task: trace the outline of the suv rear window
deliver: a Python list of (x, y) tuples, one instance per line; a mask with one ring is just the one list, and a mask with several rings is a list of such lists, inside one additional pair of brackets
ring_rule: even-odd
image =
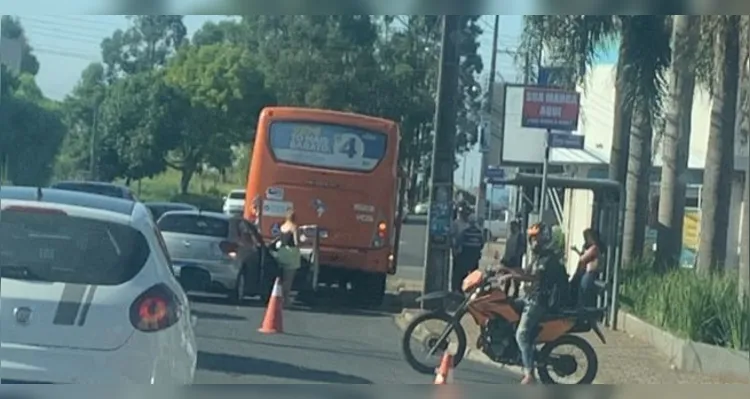
[(245, 199), (245, 192), (232, 192), (229, 194), (229, 198), (232, 199)]
[(117, 285), (127, 282), (136, 276), (144, 266), (150, 254), (149, 244), (143, 235), (137, 230), (121, 224), (59, 214), (26, 212), (11, 210), (5, 210), (0, 213), (0, 257), (3, 278), (94, 285)]
[(158, 222), (158, 226), (162, 232), (167, 232), (198, 235), (223, 238), (229, 236), (229, 224), (227, 220), (210, 217), (203, 215), (192, 215), (179, 214), (175, 215), (164, 215)]

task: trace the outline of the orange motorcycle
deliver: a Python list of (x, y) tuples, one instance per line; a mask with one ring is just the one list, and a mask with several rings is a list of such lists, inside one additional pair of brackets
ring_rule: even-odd
[[(507, 296), (503, 290), (493, 285), (495, 273), (478, 271), (471, 273), (463, 282), (463, 294), (451, 292), (440, 292), (428, 294), (417, 298), (417, 302), (454, 300), (461, 303), (452, 315), (444, 309), (424, 313), (415, 318), (406, 328), (402, 341), (402, 349), (409, 365), (420, 373), (434, 374), (435, 363), (428, 364), (418, 360), (411, 348), (413, 343), (420, 342), (427, 354), (425, 361), (438, 359), (446, 352), (453, 352), (454, 368), (463, 359), (467, 346), (467, 335), (460, 321), (468, 313), (481, 330), (475, 346), (493, 361), (504, 365), (521, 366), (521, 358), (515, 335), (523, 306)], [(545, 384), (592, 384), (598, 372), (598, 360), (596, 352), (586, 339), (574, 334), (594, 331), (603, 344), (607, 342), (597, 322), (603, 318), (605, 309), (587, 308), (562, 310), (545, 315), (535, 332), (537, 345), (535, 360), (540, 381)], [(566, 354), (555, 354), (555, 350), (562, 347), (572, 347), (581, 351), (585, 357), (586, 368), (580, 378), (571, 377), (580, 371), (581, 365), (574, 355)], [(446, 326), (438, 328), (437, 324)]]

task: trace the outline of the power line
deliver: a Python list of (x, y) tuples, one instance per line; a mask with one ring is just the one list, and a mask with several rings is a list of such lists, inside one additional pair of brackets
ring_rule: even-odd
[(89, 35), (90, 32), (98, 32), (96, 36), (103, 35), (110, 36), (116, 29), (105, 29), (97, 28), (83, 27), (78, 24), (68, 24), (57, 21), (42, 20), (31, 17), (24, 17), (20, 20), (24, 25), (28, 25), (27, 21), (32, 24), (41, 25), (45, 27), (51, 26), (71, 30), (76, 34), (80, 34)]
[(36, 29), (30, 29), (26, 31), (29, 42), (33, 45), (35, 41), (34, 38), (39, 37), (54, 39), (83, 44), (90, 44), (99, 47), (102, 41), (97, 41), (93, 39), (86, 39), (79, 37), (70, 36), (63, 34), (59, 34), (53, 31), (55, 30), (45, 31), (36, 31)]
[(112, 24), (105, 22), (83, 18), (80, 16), (64, 15), (66, 16), (57, 16), (60, 18), (69, 20), (74, 21), (77, 23), (86, 23), (95, 26), (101, 26), (102, 28), (106, 27), (108, 29), (112, 29)]
[(33, 51), (42, 54), (48, 54), (60, 56), (64, 57), (80, 59), (89, 61), (94, 62), (100, 62), (101, 60), (91, 56), (73, 51), (58, 50), (54, 49), (42, 48), (35, 47)]

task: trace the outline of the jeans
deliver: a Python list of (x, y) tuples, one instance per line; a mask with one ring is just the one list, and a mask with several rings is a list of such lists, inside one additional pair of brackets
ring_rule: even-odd
[(581, 278), (580, 285), (579, 302), (579, 306), (588, 307), (596, 307), (596, 288), (594, 284), (598, 277), (598, 271), (586, 271)]
[(545, 308), (535, 299), (525, 298), (516, 300), (516, 303), (523, 305), (523, 310), (516, 333), (516, 339), (521, 355), (522, 365), (526, 374), (531, 374), (534, 369), (534, 362), (536, 334), (536, 329), (545, 313)]

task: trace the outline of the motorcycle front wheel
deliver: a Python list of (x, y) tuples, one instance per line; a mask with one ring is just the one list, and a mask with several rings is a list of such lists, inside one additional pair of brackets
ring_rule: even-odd
[[(434, 374), (444, 353), (448, 350), (453, 355), (453, 367), (457, 366), (463, 359), (467, 345), (467, 339), (466, 334), (459, 321), (454, 321), (452, 316), (442, 311), (425, 313), (412, 320), (405, 330), (402, 339), (402, 350), (406, 360), (413, 369), (423, 374)], [(415, 341), (424, 345), (425, 353), (422, 357), (426, 357), (431, 349), (437, 347), (433, 356), (433, 360), (437, 359), (437, 363), (426, 363), (427, 357), (423, 362), (412, 350), (412, 345)], [(455, 333), (455, 346), (451, 349), (451, 333)], [(439, 338), (446, 333), (446, 329), (449, 329), (445, 339), (441, 340)]]
[[(537, 367), (539, 378), (544, 385), (585, 385), (592, 384), (598, 373), (598, 357), (594, 348), (583, 338), (573, 335), (565, 335), (554, 341), (544, 345), (539, 353), (539, 358), (545, 365)], [(586, 369), (580, 379), (575, 380), (571, 380), (570, 376), (576, 373), (581, 366), (577, 359), (571, 355), (557, 355), (553, 354), (554, 350), (564, 346), (568, 346), (576, 348), (582, 352), (586, 361)], [(554, 377), (560, 377), (559, 381)]]

